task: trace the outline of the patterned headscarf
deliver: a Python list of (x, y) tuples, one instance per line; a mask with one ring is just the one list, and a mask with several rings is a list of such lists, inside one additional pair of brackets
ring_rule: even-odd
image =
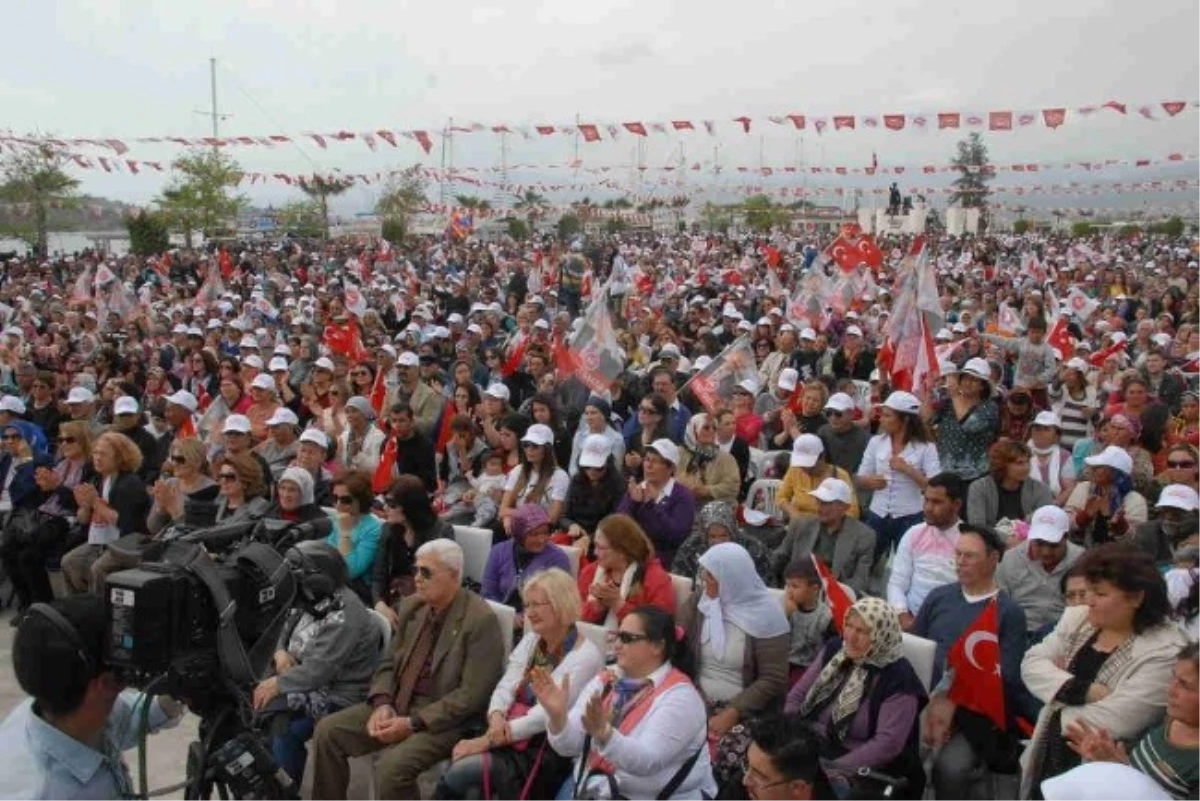
[(699, 534), (704, 541), (708, 542), (708, 529), (714, 525), (726, 528), (729, 533), (731, 539), (736, 540), (740, 531), (736, 519), (734, 507), (726, 501), (713, 501), (704, 505), (699, 512)]
[[(853, 661), (842, 648), (824, 667), (802, 703), (800, 714), (806, 715), (827, 702), (831, 695), (841, 687), (834, 702), (831, 720), (834, 726), (843, 736), (862, 701), (870, 668), (881, 669), (903, 657), (903, 638), (898, 616), (890, 604), (879, 598), (865, 597), (848, 609), (845, 615), (855, 614), (871, 630), (872, 644), (862, 660)], [(847, 670), (850, 676), (842, 683), (842, 676)]]
[(713, 444), (701, 445), (698, 441), (698, 432), (701, 427), (709, 423), (711, 419), (707, 413), (699, 413), (691, 417), (686, 427), (684, 441), (684, 446), (696, 455), (689, 467), (693, 472), (701, 469), (718, 454), (719, 447), (714, 439)]

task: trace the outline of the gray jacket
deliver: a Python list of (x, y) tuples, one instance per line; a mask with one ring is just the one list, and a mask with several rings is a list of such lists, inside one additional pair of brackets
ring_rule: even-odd
[(1065, 607), (1061, 584), (1063, 576), (1072, 569), (1084, 552), (1081, 546), (1067, 542), (1067, 553), (1051, 573), (1047, 573), (1040, 562), (1030, 558), (1030, 545), (1026, 543), (1010, 549), (1005, 553), (997, 570), (995, 578), (998, 586), (1005, 591), (1021, 606), (1025, 613), (1027, 631), (1034, 631), (1059, 619)]
[[(836, 579), (852, 588), (857, 595), (861, 596), (867, 591), (875, 556), (876, 536), (873, 530), (860, 521), (846, 516), (839, 531), (835, 536), (833, 564), (829, 566)], [(805, 515), (791, 522), (783, 540), (772, 553), (771, 560), (772, 576), (779, 577), (793, 559), (807, 556), (812, 553), (818, 534), (823, 528), (819, 520), (814, 516)]]
[[(971, 524), (994, 527), (999, 519), (999, 489), (994, 479), (989, 475), (977, 480), (971, 484), (968, 494), (966, 521)], [(1026, 519), (1038, 508), (1048, 505), (1055, 505), (1054, 495), (1047, 486), (1036, 480), (1030, 478), (1025, 480), (1020, 491), (1020, 502)]]
[(278, 685), (281, 696), (291, 693), (307, 694), (320, 690), (335, 699), (337, 708), (365, 700), (370, 681), (379, 662), (381, 639), (379, 628), (362, 602), (351, 588), (345, 587), (340, 590), (342, 608), (313, 623), (308, 613), (304, 613), (284, 629), (278, 647), (290, 653), (299, 663), (278, 676)]

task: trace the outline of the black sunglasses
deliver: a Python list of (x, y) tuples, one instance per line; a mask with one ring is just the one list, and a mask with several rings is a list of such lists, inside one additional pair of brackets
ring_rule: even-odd
[(186, 464), (187, 460), (183, 455), (175, 454), (170, 457), (170, 460), (175, 464)]
[(78, 440), (73, 437), (60, 437), (60, 444), (75, 444)]
[(22, 439), (22, 437), (18, 435), (12, 434), (5, 434), (2, 438), (6, 441), (18, 441)]
[(1179, 469), (1188, 469), (1196, 467), (1197, 462), (1192, 460), (1184, 461), (1174, 461), (1168, 460), (1167, 463), (1168, 468)]
[(348, 505), (355, 502), (354, 496), (350, 495), (336, 495), (333, 499), (335, 503), (339, 505), (344, 504)]
[(647, 635), (634, 633), (625, 631), (618, 631), (615, 636), (618, 641), (624, 645), (629, 645), (638, 642), (647, 641), (651, 638)]
[(228, 473), (222, 472), (218, 474), (218, 480), (222, 482), (235, 482), (239, 480), (237, 473)]

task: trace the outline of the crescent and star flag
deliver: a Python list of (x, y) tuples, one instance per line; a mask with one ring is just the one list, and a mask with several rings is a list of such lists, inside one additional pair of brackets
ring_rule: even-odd
[(625, 367), (625, 355), (617, 340), (608, 307), (610, 288), (606, 282), (584, 313), (580, 327), (568, 341), (563, 362), (593, 393), (603, 396), (610, 390), (613, 381), (618, 377)]
[(929, 261), (925, 238), (918, 235), (897, 271), (893, 312), (886, 329), (885, 340), (877, 359), (879, 369), (890, 374), (892, 387), (923, 396), (937, 379), (940, 373), (932, 334), (943, 326), (943, 320), (935, 274)]
[(984, 610), (951, 647), (947, 656), (947, 667), (953, 671), (953, 680), (946, 697), (957, 705), (987, 717), (1002, 731), (1007, 730), (1003, 681), (1000, 660), (998, 601), (994, 596)]
[(351, 319), (344, 323), (331, 322), (326, 325), (323, 337), (324, 344), (328, 346), (332, 352), (345, 356), (352, 361), (365, 361), (370, 355), (363, 345), (356, 322)]
[(1126, 342), (1118, 342), (1098, 351), (1090, 356), (1088, 360), (1091, 365), (1097, 367), (1102, 367), (1107, 359), (1111, 356), (1124, 353), (1126, 349)]
[(710, 364), (690, 379), (684, 386), (691, 387), (694, 394), (711, 414), (723, 405), (728, 405), (736, 385), (749, 378), (757, 383), (757, 369), (753, 350), (749, 338), (743, 335), (733, 342), (714, 358)]
[(530, 342), (531, 336), (518, 330), (512, 338), (508, 357), (501, 367), (501, 374), (505, 379), (519, 370)]
[(821, 580), (826, 599), (830, 609), (832, 620), (837, 631), (842, 634), (846, 612), (854, 605), (842, 586), (836, 579), (820, 557), (813, 553), (811, 557), (817, 572)]
[(388, 436), (378, 464), (372, 477), (372, 489), (377, 494), (385, 493), (390, 488), (392, 481), (392, 476), (397, 458), (397, 440), (395, 434)]
[(1068, 329), (1068, 315), (1064, 314), (1061, 306), (1051, 287), (1047, 285), (1044, 306), (1046, 316), (1048, 333), (1046, 342), (1053, 348), (1057, 349), (1061, 363), (1065, 362), (1074, 356), (1074, 341)]
[[(384, 412), (383, 408), (386, 398), (387, 388), (383, 370), (375, 370), (375, 378), (369, 398), (372, 407), (375, 411), (377, 416), (384, 417)], [(441, 448), (437, 450), (440, 452)]]

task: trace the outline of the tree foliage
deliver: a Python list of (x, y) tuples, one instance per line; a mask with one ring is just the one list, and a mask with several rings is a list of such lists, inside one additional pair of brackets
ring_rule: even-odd
[(746, 199), (742, 207), (745, 223), (749, 228), (757, 232), (764, 233), (776, 227), (786, 227), (791, 220), (791, 216), (786, 207), (775, 204), (767, 195), (756, 195)]
[(243, 177), (242, 170), (234, 159), (218, 149), (196, 149), (178, 158), (172, 166), (178, 174), (168, 188), (164, 189), (157, 202), (173, 226), (183, 232), (190, 248), (194, 232), (199, 232), (208, 238), (234, 230), (238, 211), (247, 204), (247, 199), (234, 191)]
[(728, 230), (730, 223), (730, 212), (726, 208), (708, 201), (700, 211), (700, 225), (705, 231), (724, 232)]
[(1028, 220), (1023, 219), (1019, 219), (1014, 222), (1013, 228), (1013, 232), (1018, 235), (1022, 235), (1028, 232), (1030, 228), (1030, 224)]
[(465, 195), (456, 195), (455, 199), (460, 207), (480, 211), (486, 211), (491, 209), (491, 205), (490, 201), (475, 196)]
[(410, 218), (427, 206), (427, 180), (422, 176), (420, 165), (414, 165), (406, 169), (392, 174), (385, 185), (384, 190), (376, 203), (375, 211), (382, 219), (384, 227), (383, 236), (390, 241), (400, 242), (407, 236)]
[(1081, 237), (1093, 235), (1095, 229), (1091, 223), (1083, 221), (1073, 222), (1071, 226), (1071, 235), (1075, 237)]
[(516, 201), (513, 205), (513, 210), (523, 212), (528, 223), (542, 216), (548, 205), (547, 199), (542, 195), (532, 190), (526, 190), (523, 194), (517, 195)]
[(77, 202), (76, 191), (80, 182), (66, 173), (64, 169), (70, 157), (62, 147), (43, 141), (35, 145), (8, 153), (0, 163), (0, 199), (10, 203), (29, 204), (33, 211), (33, 228), (18, 227), (10, 232), (30, 244), (39, 257), (44, 257), (48, 251), (48, 209), (52, 203), (61, 206), (70, 206)]
[(952, 183), (954, 190), (950, 200), (951, 205), (956, 204), (965, 208), (979, 208), (981, 212), (981, 229), (986, 229), (989, 192), (988, 184), (995, 175), (988, 167), (989, 157), (988, 150), (979, 132), (972, 132), (967, 138), (957, 143), (957, 153), (951, 165), (959, 170), (959, 175)]
[(141, 209), (126, 216), (125, 221), (130, 240), (130, 250), (134, 255), (147, 256), (160, 254), (169, 249), (169, 220), (163, 212)]
[(1166, 220), (1151, 226), (1151, 233), (1162, 234), (1172, 237), (1178, 237), (1182, 236), (1185, 227), (1182, 219), (1178, 216), (1172, 216)]
[(284, 231), (300, 237), (317, 238), (327, 235), (327, 223), (323, 208), (318, 200), (314, 199), (292, 201), (286, 204), (277, 211), (278, 226)]
[(326, 240), (329, 236), (329, 218), (328, 199), (344, 193), (353, 186), (353, 179), (347, 176), (315, 174), (301, 179), (299, 184), (302, 191), (317, 204), (321, 222), (321, 234)]
[(526, 238), (530, 235), (530, 226), (522, 219), (515, 217), (510, 217), (505, 220), (507, 234), (514, 239), (518, 240), (522, 240)]
[(558, 237), (562, 239), (569, 239), (577, 235), (582, 229), (582, 224), (579, 216), (573, 213), (566, 213), (559, 218), (556, 227)]

